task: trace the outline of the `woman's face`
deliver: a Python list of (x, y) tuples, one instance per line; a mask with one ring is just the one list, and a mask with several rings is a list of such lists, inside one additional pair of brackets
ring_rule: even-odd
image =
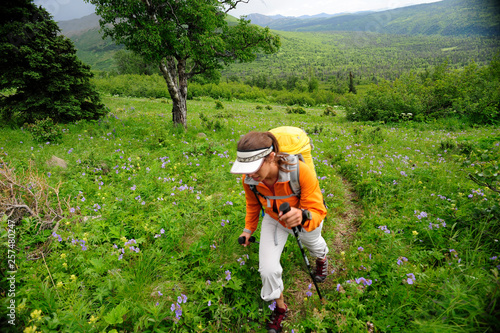
[(267, 157), (265, 159), (261, 166), (258, 170), (251, 174), (248, 174), (248, 176), (255, 180), (260, 182), (264, 180), (264, 179), (268, 179), (270, 180), (275, 177), (275, 170), (276, 165), (273, 160), (274, 160), (274, 152)]

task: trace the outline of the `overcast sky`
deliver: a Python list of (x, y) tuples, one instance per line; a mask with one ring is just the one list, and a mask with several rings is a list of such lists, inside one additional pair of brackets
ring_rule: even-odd
[[(280, 14), (284, 16), (290, 16), (313, 15), (322, 13), (333, 14), (345, 12), (355, 12), (369, 10), (377, 10), (392, 9), (416, 4), (436, 2), (441, 0), (335, 0), (250, 0), (248, 4), (240, 3), (235, 10), (228, 12), (232, 15), (237, 17), (254, 13), (258, 13), (266, 15), (275, 15)], [(94, 6), (87, 3), (82, 0), (34, 0), (35, 4), (42, 6), (51, 13), (56, 21), (68, 20), (85, 16), (94, 12)]]

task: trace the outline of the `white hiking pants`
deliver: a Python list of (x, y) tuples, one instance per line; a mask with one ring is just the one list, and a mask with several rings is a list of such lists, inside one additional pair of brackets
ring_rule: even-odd
[[(292, 230), (286, 228), (267, 214), (265, 214), (261, 226), (259, 253), (259, 271), (261, 275), (262, 283), (261, 298), (266, 301), (271, 301), (279, 298), (284, 289), (282, 278), (282, 267), (280, 263), (280, 258), (289, 235), (295, 238)], [(321, 258), (325, 257), (329, 250), (327, 245), (321, 233), (323, 222), (315, 230), (308, 232), (304, 229), (298, 234), (303, 245), (309, 252), (311, 256)]]

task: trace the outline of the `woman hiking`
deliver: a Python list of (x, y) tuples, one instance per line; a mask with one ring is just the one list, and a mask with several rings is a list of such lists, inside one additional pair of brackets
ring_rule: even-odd
[[(277, 333), (282, 331), (282, 322), (287, 316), (288, 308), (284, 301), (283, 291), (282, 268), (280, 260), (287, 238), (292, 232), (291, 228), (296, 227), (300, 228), (300, 239), (311, 255), (316, 257), (316, 269), (314, 275), (315, 281), (322, 282), (326, 279), (328, 266), (327, 254), (329, 250), (326, 243), (321, 234), (324, 219), (327, 213), (323, 201), (323, 197), (315, 173), (306, 164), (295, 157), (279, 151), (279, 145), (275, 136), (269, 132), (250, 132), (241, 138), (237, 145), (237, 158), (231, 169), (232, 174), (243, 174), (243, 186), (245, 191), (246, 205), (245, 227), (239, 238), (245, 237), (242, 246), (248, 246), (251, 235), (256, 231), (259, 221), (260, 209), (264, 210), (264, 215), (261, 226), (259, 253), (259, 270), (262, 281), (261, 298), (266, 301), (276, 301), (276, 306), (267, 325), (268, 332)], [(290, 171), (299, 167), (300, 197), (296, 196), (290, 187)], [(288, 202), (291, 208), (289, 212), (284, 214), (277, 209), (284, 202)]]

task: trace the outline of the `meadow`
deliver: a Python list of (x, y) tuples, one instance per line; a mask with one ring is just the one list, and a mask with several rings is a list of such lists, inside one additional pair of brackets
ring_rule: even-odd
[[(37, 143), (25, 129), (0, 128), (0, 190), (3, 214), (1, 233), (2, 275), (15, 274), (15, 327), (3, 321), (2, 326), (13, 332), (261, 332), (272, 305), (259, 299), (258, 246), (241, 247), (236, 240), (244, 226), (245, 202), (240, 177), (229, 173), (239, 137), (252, 130), (262, 131), (284, 125), (302, 127), (314, 142), (313, 159), (329, 212), (323, 233), (330, 247), (331, 273), (325, 283), (319, 285), (325, 301), (320, 301), (305, 269), (297, 243), (290, 237), (283, 256), (285, 299), (291, 311), (283, 332), (494, 332), (500, 329), (498, 297), (500, 292), (499, 193), (473, 182), (469, 176), (499, 158), (500, 128), (492, 126), (469, 126), (453, 118), (424, 122), (349, 122), (342, 107), (304, 107), (306, 114), (288, 113), (285, 106), (237, 100), (217, 102), (209, 97), (188, 100), (188, 130), (172, 127), (170, 100), (104, 96), (110, 114), (98, 121), (63, 125), (60, 140)], [(6, 319), (10, 297), (2, 297), (1, 318)], [(10, 247), (8, 230), (15, 230), (15, 246)], [(15, 267), (7, 267), (7, 256), (14, 253)], [(67, 166), (55, 166), (53, 156), (63, 159)], [(0, 287), (5, 292), (10, 286), (3, 277)]]

